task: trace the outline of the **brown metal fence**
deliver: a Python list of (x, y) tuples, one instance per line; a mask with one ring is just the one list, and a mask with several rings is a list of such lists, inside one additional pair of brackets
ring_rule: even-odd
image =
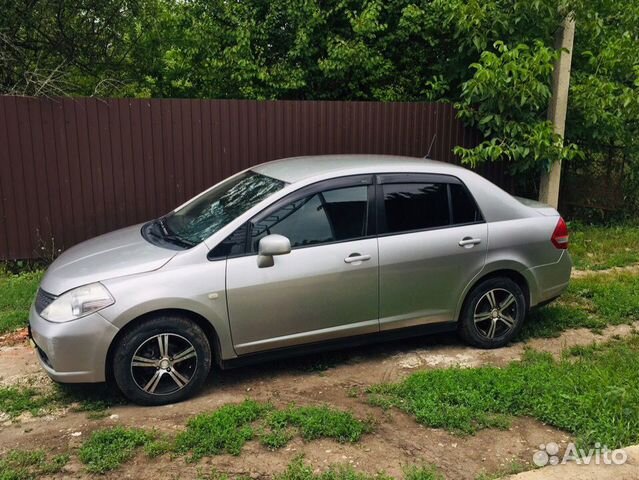
[[(166, 213), (185, 200), (236, 171), (268, 160), (297, 155), (340, 153), (379, 153), (424, 156), (436, 134), (431, 156), (442, 161), (456, 162), (451, 150), (454, 145), (474, 146), (479, 140), (477, 133), (465, 128), (456, 118), (452, 107), (444, 104), (406, 103), (274, 101), (142, 99), (56, 99), (0, 97), (0, 259), (45, 257), (90, 237)], [(503, 172), (496, 166), (483, 173), (500, 184), (504, 181)]]

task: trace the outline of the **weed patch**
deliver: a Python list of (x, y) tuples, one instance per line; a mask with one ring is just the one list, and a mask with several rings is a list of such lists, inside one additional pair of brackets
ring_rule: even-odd
[[(392, 480), (394, 478), (382, 472), (374, 474), (370, 474), (355, 470), (351, 465), (333, 465), (323, 472), (315, 473), (313, 468), (304, 462), (302, 457), (298, 457), (290, 463), (285, 471), (275, 475), (273, 480)], [(444, 480), (444, 478), (434, 467), (427, 465), (415, 465), (404, 468), (403, 476), (404, 480)]]
[(11, 274), (5, 271), (0, 271), (0, 307), (0, 333), (8, 332), (21, 327), (26, 327), (28, 322), (28, 313), (30, 305), (34, 297), (43, 273), (42, 271), (29, 271), (18, 274)]
[(355, 442), (371, 429), (370, 422), (364, 422), (355, 418), (352, 414), (325, 406), (315, 407), (304, 407), (290, 406), (280, 411), (270, 405), (246, 399), (243, 403), (224, 406), (212, 413), (199, 415), (188, 422), (186, 430), (176, 437), (174, 450), (179, 453), (190, 453), (193, 460), (226, 452), (235, 455), (239, 455), (244, 444), (254, 438), (259, 438), (261, 443), (268, 448), (275, 449), (285, 446), (296, 434), (307, 440), (313, 440), (319, 438), (331, 438), (341, 442)]
[(22, 450), (12, 450), (0, 458), (0, 479), (5, 480), (26, 480), (36, 478), (43, 475), (52, 475), (60, 472), (69, 460), (68, 455), (59, 455), (49, 458), (43, 450), (28, 451)]
[(444, 476), (438, 473), (435, 467), (428, 465), (415, 465), (404, 468), (404, 480), (444, 480)]
[(155, 438), (146, 443), (144, 447), (144, 451), (149, 458), (155, 458), (162, 455), (166, 453), (172, 452), (174, 449), (174, 444), (172, 440), (168, 437), (163, 437), (159, 438)]
[(492, 473), (488, 473), (484, 472), (480, 473), (476, 478), (476, 480), (496, 480), (511, 476), (525, 471), (530, 469), (530, 466), (520, 462), (518, 460), (514, 460), (496, 472)]
[(87, 441), (81, 447), (79, 453), (80, 460), (85, 464), (88, 472), (93, 473), (103, 473), (115, 469), (132, 457), (137, 449), (144, 446), (152, 440), (153, 436), (152, 434), (143, 430), (132, 428), (115, 427), (107, 429), (95, 431)]
[(206, 456), (219, 454), (225, 452), (238, 456), (244, 444), (253, 438), (255, 433), (252, 423), (261, 418), (269, 407), (267, 405), (246, 399), (243, 403), (226, 405), (212, 413), (199, 415), (188, 421), (186, 431), (179, 434), (176, 440), (176, 450), (181, 453), (191, 452), (194, 460)]
[(333, 409), (327, 406), (317, 407), (299, 407), (291, 406), (283, 410), (270, 412), (267, 418), (267, 423), (272, 432), (286, 431), (287, 428), (295, 427), (306, 441), (324, 437), (332, 438), (344, 443), (358, 441), (362, 435), (371, 429), (370, 422), (363, 422), (353, 417), (350, 413)]
[[(370, 474), (355, 470), (351, 465), (333, 465), (323, 472), (317, 473), (311, 466), (304, 462), (303, 457), (301, 455), (295, 459), (287, 466), (286, 470), (273, 476), (273, 480), (394, 480), (394, 478), (382, 472), (374, 474)], [(444, 478), (434, 467), (427, 465), (411, 466), (404, 469), (404, 480), (444, 480)], [(199, 474), (196, 480), (231, 480), (230, 475), (214, 470), (207, 475)], [(237, 476), (232, 480), (249, 480), (250, 477), (242, 476)]]
[[(299, 457), (290, 463), (285, 471), (274, 476), (274, 480), (391, 480), (393, 478), (383, 473), (372, 475), (357, 471), (351, 465), (336, 465), (332, 466), (326, 471), (319, 473), (315, 473), (312, 467), (304, 462), (302, 457)], [(431, 480), (423, 478), (421, 479), (410, 479), (413, 480)]]
[(570, 223), (570, 251), (575, 267), (581, 270), (598, 270), (629, 265), (639, 261), (639, 226), (616, 226), (612, 227), (594, 226), (587, 226)]
[[(326, 407), (302, 407), (290, 406), (282, 410), (275, 409), (272, 405), (251, 400), (246, 400), (239, 404), (228, 404), (211, 413), (199, 415), (188, 421), (185, 431), (173, 437), (135, 428), (114, 427), (95, 431), (79, 450), (79, 458), (89, 473), (102, 473), (113, 470), (131, 458), (139, 448), (143, 448), (148, 457), (153, 458), (167, 453), (189, 454), (192, 462), (203, 457), (224, 453), (239, 455), (245, 442), (258, 437), (264, 446), (273, 449), (284, 447), (296, 434), (308, 441), (321, 437), (332, 438), (341, 442), (354, 442), (371, 429), (371, 423), (358, 420), (349, 413)], [(5, 411), (15, 413), (45, 407), (46, 397), (31, 398), (32, 391), (16, 389), (0, 389), (0, 401)], [(108, 405), (92, 401), (84, 406), (85, 411), (102, 414)], [(16, 461), (10, 464), (0, 463), (8, 471)], [(56, 402), (65, 397), (58, 392), (58, 397), (53, 397)]]
[(24, 412), (29, 412), (35, 416), (40, 415), (51, 409), (52, 405), (56, 405), (59, 400), (59, 394), (56, 392), (46, 392), (30, 387), (23, 387), (0, 387), (0, 411), (5, 413), (12, 417), (18, 416)]
[(66, 385), (55, 385), (54, 388), (38, 388), (26, 386), (20, 386), (0, 387), (0, 411), (12, 417), (16, 417), (25, 412), (29, 412), (35, 416), (40, 416), (62, 406), (77, 403), (73, 411), (87, 412), (87, 416), (91, 419), (104, 418), (108, 413), (108, 407), (125, 402), (121, 397), (110, 392), (106, 386), (87, 388), (86, 386), (78, 387)]
[(442, 428), (461, 434), (470, 434), (487, 427), (507, 428), (510, 415), (529, 416), (577, 435), (579, 444), (590, 446), (597, 442), (612, 448), (637, 443), (639, 439), (639, 375), (636, 368), (636, 359), (639, 352), (639, 336), (634, 335), (624, 340), (619, 340), (585, 351), (572, 351), (573, 355), (556, 361), (550, 355), (527, 351), (522, 361), (514, 362), (504, 368), (486, 367), (471, 369), (452, 368), (415, 373), (399, 384), (375, 386), (369, 390), (370, 401), (397, 407), (414, 416), (418, 422), (434, 427)]

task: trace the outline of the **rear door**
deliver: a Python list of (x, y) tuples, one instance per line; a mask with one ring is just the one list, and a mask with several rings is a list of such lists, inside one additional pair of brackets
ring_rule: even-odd
[(390, 174), (377, 176), (378, 227), (380, 232), (378, 241), (380, 268), (380, 329), (384, 330), (453, 320), (460, 295), (469, 283), (483, 268), (486, 256), (487, 236), (487, 226), (474, 200), (464, 185), (455, 177), (443, 175), (407, 174)]

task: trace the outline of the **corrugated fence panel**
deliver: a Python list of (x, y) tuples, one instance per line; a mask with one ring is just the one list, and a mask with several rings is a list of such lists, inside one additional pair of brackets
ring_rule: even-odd
[[(56, 99), (0, 97), (0, 259), (12, 259), (46, 257), (90, 237), (166, 213), (197, 193), (237, 171), (262, 162), (290, 156), (337, 153), (374, 153), (423, 156), (432, 144), (431, 156), (442, 161), (459, 163), (451, 151), (455, 145), (474, 146), (481, 140), (478, 132), (467, 129), (456, 118), (454, 109), (448, 104), (358, 102), (143, 99)], [(480, 172), (502, 186), (509, 181), (500, 165), (483, 166)]]

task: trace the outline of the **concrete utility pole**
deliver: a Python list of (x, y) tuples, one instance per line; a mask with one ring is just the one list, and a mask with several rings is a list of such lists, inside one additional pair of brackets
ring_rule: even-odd
[[(563, 138), (565, 131), (565, 127), (573, 47), (575, 27), (574, 14), (570, 13), (565, 17), (561, 27), (557, 33), (555, 44), (555, 48), (563, 50), (554, 67), (552, 83), (552, 95), (548, 111), (548, 118), (553, 124), (555, 133)], [(539, 197), (539, 201), (557, 208), (558, 204), (561, 169), (561, 161), (557, 161), (552, 164), (549, 172), (544, 171), (541, 176)]]

